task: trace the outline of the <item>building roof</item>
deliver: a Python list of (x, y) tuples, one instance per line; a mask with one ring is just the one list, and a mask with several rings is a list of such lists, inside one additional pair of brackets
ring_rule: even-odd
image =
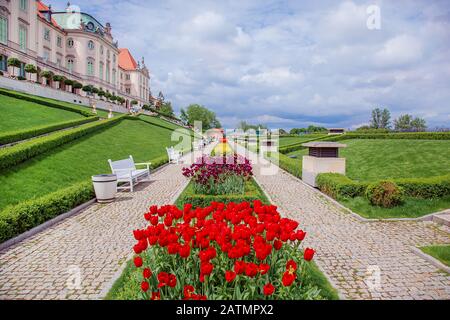
[(138, 65), (136, 61), (133, 57), (129, 50), (125, 48), (121, 48), (120, 50), (119, 48), (119, 67), (127, 71), (133, 71), (138, 69)]
[[(50, 8), (41, 1), (37, 1), (37, 8), (38, 12), (37, 13), (39, 17), (47, 21), (48, 21), (47, 17), (43, 14), (46, 12), (50, 11)], [(51, 24), (55, 27), (61, 29), (61, 28), (58, 24), (55, 19), (52, 18), (51, 20)]]
[(335, 142), (308, 142), (310, 143), (305, 143), (301, 145), (305, 147), (320, 148), (344, 148), (348, 145)]

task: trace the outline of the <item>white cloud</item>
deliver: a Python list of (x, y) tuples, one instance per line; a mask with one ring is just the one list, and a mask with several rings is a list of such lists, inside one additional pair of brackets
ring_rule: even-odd
[(382, 49), (375, 54), (375, 61), (379, 66), (384, 67), (401, 66), (411, 64), (419, 61), (423, 54), (422, 49), (422, 45), (420, 40), (413, 36), (402, 34), (388, 40), (384, 45)]

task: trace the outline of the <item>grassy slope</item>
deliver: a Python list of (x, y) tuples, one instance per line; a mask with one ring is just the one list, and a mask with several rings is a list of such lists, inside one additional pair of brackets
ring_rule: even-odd
[[(82, 105), (78, 103), (71, 103), (67, 102), (39, 96), (28, 94), (21, 92), (11, 91), (13, 90), (7, 90), (3, 88), (3, 90), (8, 91), (14, 92), (21, 95), (34, 97), (43, 101), (47, 101), (67, 106), (81, 110), (88, 111), (92, 111), (92, 108)], [(106, 119), (109, 113), (107, 110), (97, 109), (97, 114), (98, 116)], [(115, 114), (122, 114), (120, 113), (112, 112)]]
[(0, 94), (0, 131), (1, 133), (46, 125), (49, 125), (66, 121), (84, 118), (81, 114), (64, 110), (49, 107), (6, 96)]
[(437, 246), (432, 246), (422, 247), (420, 248), (423, 252), (432, 256), (440, 261), (444, 264), (450, 267), (450, 245), (435, 245)]
[(144, 162), (165, 155), (165, 147), (171, 144), (170, 138), (171, 134), (170, 130), (150, 125), (142, 121), (132, 120), (124, 120), (115, 126), (57, 148), (52, 151), (36, 157), (14, 168), (2, 172), (0, 176), (0, 210), (10, 204), (14, 204), (33, 197), (38, 197), (87, 179), (94, 174), (109, 173), (110, 169), (107, 160), (110, 158), (114, 160), (125, 158), (132, 154), (136, 162)]
[(320, 138), (324, 136), (323, 134), (307, 134), (309, 135), (304, 135), (296, 137), (286, 136), (288, 137), (280, 137), (279, 142), (279, 146), (282, 147), (290, 145), (299, 143), (313, 139)]
[[(433, 176), (444, 175), (450, 173), (450, 140), (362, 140), (354, 139), (354, 140), (341, 141), (349, 146), (341, 151), (341, 156), (347, 158), (347, 175), (354, 180), (367, 181), (374, 181), (382, 179), (393, 178), (428, 177)], [(290, 153), (289, 155), (301, 156), (306, 154), (307, 150), (301, 150)]]

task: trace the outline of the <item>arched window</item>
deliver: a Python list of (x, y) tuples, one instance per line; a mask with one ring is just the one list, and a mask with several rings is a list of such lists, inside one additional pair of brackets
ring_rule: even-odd
[(89, 76), (93, 76), (95, 72), (94, 69), (94, 61), (90, 58), (88, 58), (87, 63), (87, 75)]
[(109, 84), (110, 80), (110, 67), (109, 63), (107, 63), (106, 68), (105, 77), (105, 79)]
[(67, 69), (68, 69), (70, 73), (72, 73), (74, 68), (74, 62), (75, 64), (74, 58), (71, 57), (67, 59), (67, 64), (66, 62)]
[(100, 62), (99, 67), (99, 77), (102, 81), (103, 80), (104, 72), (104, 63), (102, 62)]
[(70, 37), (67, 41), (67, 47), (69, 48), (73, 48), (74, 44), (74, 40), (71, 38)]
[(88, 43), (88, 48), (91, 50), (93, 50), (95, 47), (94, 43), (91, 39)]

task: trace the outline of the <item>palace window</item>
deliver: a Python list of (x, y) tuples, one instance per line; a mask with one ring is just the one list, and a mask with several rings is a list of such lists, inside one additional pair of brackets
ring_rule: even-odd
[(106, 67), (106, 73), (105, 78), (108, 83), (110, 82), (110, 69), (109, 62)]
[(66, 63), (67, 68), (71, 74), (73, 72), (74, 64), (74, 59), (72, 58), (68, 58), (67, 61), (67, 65)]
[(102, 44), (100, 47), (100, 54), (103, 55), (104, 53), (104, 48)]
[(0, 16), (0, 42), (6, 45), (8, 44), (8, 19), (2, 16)]
[(48, 41), (50, 41), (50, 30), (46, 28), (44, 30), (44, 39)]
[(94, 74), (94, 61), (92, 59), (88, 59), (87, 62), (87, 75), (89, 76), (93, 76)]
[(45, 61), (48, 61), (50, 58), (50, 52), (48, 50), (44, 49), (43, 53), (43, 57)]
[(25, 26), (21, 25), (19, 27), (19, 46), (22, 51), (26, 51), (27, 47), (27, 30)]
[(104, 64), (102, 61), (99, 65), (99, 77), (102, 81), (103, 80), (104, 70)]
[(74, 44), (74, 40), (71, 38), (70, 37), (67, 41), (67, 47), (69, 48), (73, 48)]
[(0, 70), (3, 71), (7, 71), (7, 63), (8, 57), (4, 55), (0, 55)]
[(62, 37), (61, 36), (57, 36), (57, 46), (61, 48), (62, 46)]
[(95, 46), (93, 41), (91, 39), (88, 43), (88, 48), (91, 50), (93, 50)]
[(116, 71), (117, 70), (113, 69), (112, 74), (112, 84), (115, 85), (116, 83)]
[(22, 62), (20, 64), (19, 72), (19, 76), (21, 77), (25, 77), (26, 75), (25, 70), (25, 66), (26, 64)]
[(28, 0), (20, 0), (20, 5), (19, 5), (21, 10), (23, 11), (27, 11), (28, 7)]
[(57, 64), (60, 68), (62, 66), (62, 62), (61, 58), (57, 58)]

